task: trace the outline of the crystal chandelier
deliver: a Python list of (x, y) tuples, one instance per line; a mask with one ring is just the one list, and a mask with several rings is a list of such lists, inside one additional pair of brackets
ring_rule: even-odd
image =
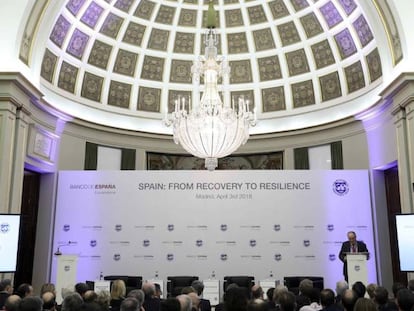
[[(164, 123), (173, 127), (174, 142), (181, 145), (184, 149), (193, 155), (205, 159), (205, 167), (211, 171), (217, 167), (219, 158), (229, 155), (235, 151), (242, 145), (246, 143), (249, 137), (249, 127), (256, 124), (256, 114), (249, 109), (249, 101), (244, 99), (244, 97), (232, 98), (231, 102), (226, 99), (230, 96), (225, 96), (224, 103), (220, 98), (218, 83), (220, 77), (225, 84), (229, 81), (230, 68), (226, 60), (217, 56), (217, 45), (218, 41), (215, 29), (215, 15), (213, 3), (210, 0), (207, 21), (207, 32), (205, 38), (205, 57), (199, 56), (192, 66), (193, 83), (197, 85), (195, 99), (191, 104), (190, 96), (179, 96), (175, 101), (175, 110), (166, 116)], [(204, 91), (200, 100), (198, 88), (201, 76), (204, 80)], [(224, 96), (228, 91), (223, 89)]]

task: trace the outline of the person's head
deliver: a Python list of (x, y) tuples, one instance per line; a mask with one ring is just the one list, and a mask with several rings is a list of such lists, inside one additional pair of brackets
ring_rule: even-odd
[(263, 291), (262, 287), (256, 284), (252, 286), (251, 291), (251, 297), (253, 300), (256, 299), (263, 299), (264, 292)]
[(55, 284), (51, 283), (46, 283), (42, 285), (40, 291), (40, 295), (41, 295), (46, 292), (52, 292), (56, 297), (56, 291)]
[(366, 288), (364, 284), (360, 281), (358, 281), (353, 284), (352, 288), (356, 293), (359, 298), (360, 298), (364, 297), (366, 292)]
[(248, 303), (247, 307), (247, 311), (268, 311), (269, 309), (269, 304), (267, 304), (264, 300), (260, 299), (253, 299)]
[(296, 308), (296, 303), (294, 294), (292, 292), (286, 291), (287, 292), (282, 292), (279, 298), (279, 302), (280, 310), (283, 311), (294, 311)]
[(249, 294), (245, 287), (233, 287), (229, 289), (228, 288), (226, 294), (225, 307), (226, 311), (244, 311), (247, 309), (248, 299), (249, 301), (248, 296)]
[(410, 311), (411, 309), (414, 305), (414, 295), (409, 289), (405, 288), (400, 290), (399, 290), (397, 294), (397, 304), (398, 306), (400, 311)]
[(181, 294), (186, 294), (186, 295), (190, 293), (196, 293), (196, 290), (191, 286), (185, 286), (187, 287), (183, 287), (181, 290)]
[(275, 288), (273, 287), (269, 288), (266, 292), (266, 296), (268, 301), (273, 301), (273, 296)]
[(392, 290), (394, 298), (396, 299), (397, 297), (398, 291), (402, 289), (407, 288), (403, 284), (399, 282), (395, 282), (392, 286)]
[(273, 296), (273, 301), (277, 304), (279, 303), (279, 299), (281, 294), (287, 292), (288, 290), (286, 286), (280, 284), (278, 285), (277, 285), (274, 291)]
[(85, 292), (89, 290), (89, 288), (86, 283), (84, 283), (80, 282), (80, 283), (75, 284), (75, 291), (82, 297), (84, 296)]
[(30, 296), (30, 295), (21, 299), (19, 306), (19, 311), (42, 311), (43, 303), (40, 297), (34, 296)]
[(161, 287), (159, 283), (154, 283), (155, 288), (155, 292), (154, 296), (160, 298), (161, 298), (162, 292), (162, 291)]
[(16, 295), (11, 295), (7, 297), (7, 298), (4, 305), (4, 310), (7, 311), (18, 311), (21, 300), (20, 296)]
[(155, 293), (155, 287), (154, 283), (148, 282), (144, 282), (142, 285), (142, 289), (145, 295), (145, 299), (154, 297)]
[(202, 281), (198, 280), (194, 280), (191, 285), (196, 291), (199, 296), (201, 296), (203, 292), (204, 288), (204, 285)]
[(309, 297), (311, 303), (316, 303), (320, 304), (320, 290), (321, 289), (313, 287), (310, 292), (308, 297)]
[(135, 290), (131, 290), (128, 294), (127, 297), (131, 297), (137, 299), (141, 306), (142, 306), (143, 302), (144, 304), (145, 299), (145, 295), (143, 291), (144, 290), (138, 289), (133, 289)]
[(341, 301), (342, 305), (346, 311), (353, 311), (353, 309), (358, 298), (357, 294), (352, 290), (350, 289), (348, 289), (344, 291), (341, 297)]
[(33, 287), (31, 285), (27, 283), (22, 283), (24, 284), (19, 285), (16, 291), (16, 294), (20, 296), (22, 298), (29, 296), (33, 296)]
[(104, 310), (109, 309), (110, 303), (111, 298), (110, 293), (108, 290), (100, 290), (97, 295), (97, 299), (96, 301)]
[(180, 311), (181, 307), (180, 303), (178, 299), (174, 297), (171, 297), (161, 301), (161, 307), (160, 311)]
[(126, 293), (126, 286), (124, 281), (119, 279), (112, 281), (111, 290), (111, 298), (114, 299), (120, 299), (125, 297)]
[(309, 296), (310, 291), (313, 289), (313, 281), (309, 279), (304, 279), (300, 281), (299, 286), (299, 291), (302, 295), (307, 296)]
[(69, 294), (64, 298), (64, 299), (62, 303), (62, 311), (79, 311), (82, 306), (83, 302), (83, 300), (80, 294), (76, 292), (74, 292)]
[(139, 311), (141, 307), (137, 299), (130, 297), (126, 298), (121, 302), (120, 308), (120, 311)]
[(84, 302), (88, 303), (92, 302), (96, 302), (97, 301), (97, 297), (98, 297), (95, 291), (92, 290), (88, 290), (84, 293), (83, 298)]
[(12, 283), (10, 279), (4, 279), (0, 281), (0, 292), (3, 291), (9, 293), (7, 294), (12, 294), (13, 292), (13, 287)]
[(49, 291), (45, 291), (41, 296), (43, 303), (43, 309), (46, 310), (54, 310), (56, 305), (56, 302), (54, 293)]
[(356, 241), (356, 233), (353, 231), (349, 231), (347, 234), (348, 240), (352, 245), (356, 243), (357, 239)]
[(334, 292), (330, 289), (323, 289), (320, 294), (321, 300), (321, 304), (324, 308), (333, 305), (335, 302), (335, 296)]
[(348, 284), (345, 280), (341, 280), (336, 283), (336, 290), (335, 288), (336, 293), (338, 296), (342, 296), (345, 290), (349, 289), (349, 286)]
[(377, 286), (377, 284), (371, 283), (367, 285), (366, 290), (367, 293), (370, 299), (374, 299), (374, 293)]
[(377, 307), (373, 300), (368, 298), (362, 297), (360, 297), (356, 302), (354, 307), (354, 311), (377, 311)]
[(180, 310), (183, 311), (191, 311), (192, 309), (192, 302), (191, 298), (187, 295), (185, 294), (181, 294), (176, 297), (178, 300), (180, 304)]
[(374, 291), (374, 301), (379, 305), (385, 305), (388, 301), (389, 298), (388, 291), (385, 287), (381, 286), (377, 286)]

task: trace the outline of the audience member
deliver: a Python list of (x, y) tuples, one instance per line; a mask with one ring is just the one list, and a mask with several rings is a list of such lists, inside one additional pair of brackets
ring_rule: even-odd
[(119, 311), (120, 309), (121, 304), (125, 297), (126, 293), (126, 286), (124, 281), (119, 279), (117, 279), (112, 282), (110, 295), (111, 293), (111, 298), (110, 303), (111, 311)]
[(367, 293), (370, 299), (374, 299), (375, 296), (374, 293), (377, 286), (377, 284), (371, 283), (367, 285), (366, 290)]
[(414, 279), (412, 279), (408, 281), (408, 283), (407, 288), (414, 293)]
[(22, 298), (19, 304), (19, 311), (42, 311), (42, 305), (43, 305), (42, 301), (39, 297), (31, 295), (27, 295), (26, 297)]
[(356, 302), (354, 307), (354, 311), (377, 311), (376, 306), (372, 299), (363, 297), (360, 297)]
[(46, 292), (52, 292), (55, 296), (56, 298), (56, 291), (55, 284), (51, 283), (46, 283), (42, 285), (40, 291), (40, 295), (41, 295)]
[(355, 304), (358, 298), (358, 297), (354, 290), (348, 289), (343, 292), (341, 300), (341, 303), (345, 311), (353, 311)]
[(296, 305), (295, 296), (292, 292), (286, 291), (282, 291), (278, 299), (280, 308), (280, 311), (295, 311), (296, 309)]
[(160, 284), (158, 283), (154, 283), (155, 288), (155, 292), (154, 296), (160, 299), (161, 299), (162, 294), (162, 290)]
[(352, 286), (353, 291), (354, 290), (358, 297), (359, 298), (360, 298), (364, 297), (366, 292), (366, 288), (364, 284), (360, 281), (356, 281)]
[(263, 297), (264, 293), (262, 287), (256, 284), (252, 286), (251, 291), (251, 295), (250, 295), (252, 300), (259, 299), (263, 300), (265, 298)]
[(75, 292), (73, 292), (66, 295), (62, 303), (62, 311), (78, 311), (80, 310), (83, 303), (83, 300), (79, 293)]
[(143, 305), (145, 300), (145, 295), (143, 291), (144, 290), (138, 289), (133, 289), (135, 290), (131, 290), (127, 295), (127, 297), (131, 297), (137, 299), (140, 304), (141, 308), (142, 308)]
[(142, 308), (141, 307), (137, 299), (130, 297), (123, 299), (120, 306), (120, 311), (138, 311)]
[(400, 311), (410, 311), (414, 305), (414, 295), (409, 289), (405, 288), (401, 289), (397, 292), (397, 305)]
[(377, 307), (378, 311), (396, 311), (398, 310), (398, 306), (396, 304), (394, 300), (390, 300), (388, 291), (385, 287), (381, 286), (377, 286), (374, 292), (374, 301), (377, 305)]
[(275, 309), (275, 304), (273, 300), (274, 291), (275, 289), (276, 288), (273, 287), (269, 288), (266, 292), (266, 297), (267, 303), (269, 307), (269, 309)]
[(111, 299), (110, 292), (106, 290), (101, 290), (97, 295), (97, 304), (100, 305), (102, 311), (109, 311), (110, 307), (110, 301)]
[(349, 289), (349, 287), (348, 282), (344, 280), (339, 280), (341, 281), (336, 282), (336, 287), (335, 289), (336, 293), (336, 297), (335, 299), (337, 304), (341, 303), (341, 298), (345, 290)]
[(80, 282), (80, 283), (75, 284), (75, 290), (82, 298), (83, 300), (84, 296), (84, 295), (89, 289), (88, 285), (85, 283)]
[(304, 279), (300, 281), (299, 286), (299, 292), (297, 296), (295, 297), (296, 299), (296, 306), (297, 310), (306, 305), (310, 305), (310, 300), (309, 295), (310, 297), (310, 292), (313, 288), (313, 281), (309, 279)]
[(190, 293), (196, 293), (196, 290), (191, 286), (185, 286), (187, 287), (183, 287), (181, 290), (180, 294), (184, 294), (186, 295)]
[(227, 289), (226, 295), (226, 299), (224, 302), (224, 307), (226, 311), (246, 311), (247, 309), (247, 305), (249, 300), (248, 293), (245, 288), (236, 286), (238, 287), (233, 287), (229, 289)]
[(247, 311), (267, 311), (269, 310), (269, 306), (267, 302), (260, 298), (255, 298), (257, 299), (252, 299), (252, 300), (248, 302), (247, 309)]
[(320, 290), (317, 288), (312, 288), (312, 289), (309, 294), (310, 304), (308, 305), (302, 306), (300, 309), (300, 311), (318, 311), (322, 309), (322, 307), (320, 303)]
[(50, 292), (51, 291), (47, 291), (41, 294), (41, 298), (43, 302), (43, 310), (48, 310), (52, 311), (56, 310), (56, 302), (54, 293)]
[(28, 297), (29, 296), (33, 296), (33, 288), (30, 284), (26, 283), (22, 283), (24, 284), (19, 285), (16, 291), (16, 294), (20, 296), (22, 298)]
[(161, 301), (161, 306), (160, 311), (180, 311), (181, 307), (180, 303), (177, 298), (173, 297), (171, 297)]
[(195, 311), (199, 311), (200, 309), (200, 299), (197, 294), (196, 292), (187, 293), (189, 294), (187, 295), (191, 298), (192, 302), (192, 310)]
[(18, 311), (21, 299), (18, 295), (11, 295), (7, 297), (7, 298), (4, 305), (3, 310), (8, 311)]
[(3, 279), (0, 283), (0, 310), (2, 309), (4, 305), (6, 300), (13, 292), (13, 287), (12, 283), (10, 279)]
[(322, 308), (323, 311), (334, 311), (341, 310), (335, 302), (335, 293), (330, 289), (323, 289), (320, 293), (321, 304)]
[(211, 311), (211, 305), (209, 300), (207, 299), (202, 298), (202, 296), (204, 289), (204, 285), (202, 281), (198, 280), (194, 280), (191, 285), (196, 291), (198, 296), (199, 296), (200, 302), (200, 311)]
[(96, 292), (92, 290), (88, 290), (84, 293), (83, 298), (84, 302), (89, 303), (98, 301), (97, 300), (97, 298), (98, 296)]
[(144, 293), (145, 297), (144, 303), (143, 304), (143, 308), (147, 311), (159, 311), (160, 309), (160, 299), (156, 297), (155, 296), (155, 286), (153, 283), (149, 282), (144, 282), (142, 285), (142, 289)]
[(397, 294), (399, 290), (407, 288), (403, 284), (399, 282), (395, 282), (392, 286), (393, 297), (395, 301), (396, 304), (397, 302)]

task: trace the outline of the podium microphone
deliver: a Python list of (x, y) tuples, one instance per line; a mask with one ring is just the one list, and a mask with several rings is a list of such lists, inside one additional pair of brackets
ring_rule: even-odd
[(53, 254), (56, 256), (61, 256), (62, 254), (61, 250), (60, 252), (60, 247), (63, 247), (68, 246), (74, 243), (75, 242), (69, 241), (67, 243), (59, 245), (57, 248), (57, 251)]

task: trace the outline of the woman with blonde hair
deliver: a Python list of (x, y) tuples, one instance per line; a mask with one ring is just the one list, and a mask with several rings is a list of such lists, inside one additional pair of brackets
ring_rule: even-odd
[(122, 302), (125, 298), (126, 294), (126, 286), (124, 281), (119, 279), (112, 282), (110, 295), (111, 295), (110, 305), (111, 307), (111, 311), (119, 311)]

